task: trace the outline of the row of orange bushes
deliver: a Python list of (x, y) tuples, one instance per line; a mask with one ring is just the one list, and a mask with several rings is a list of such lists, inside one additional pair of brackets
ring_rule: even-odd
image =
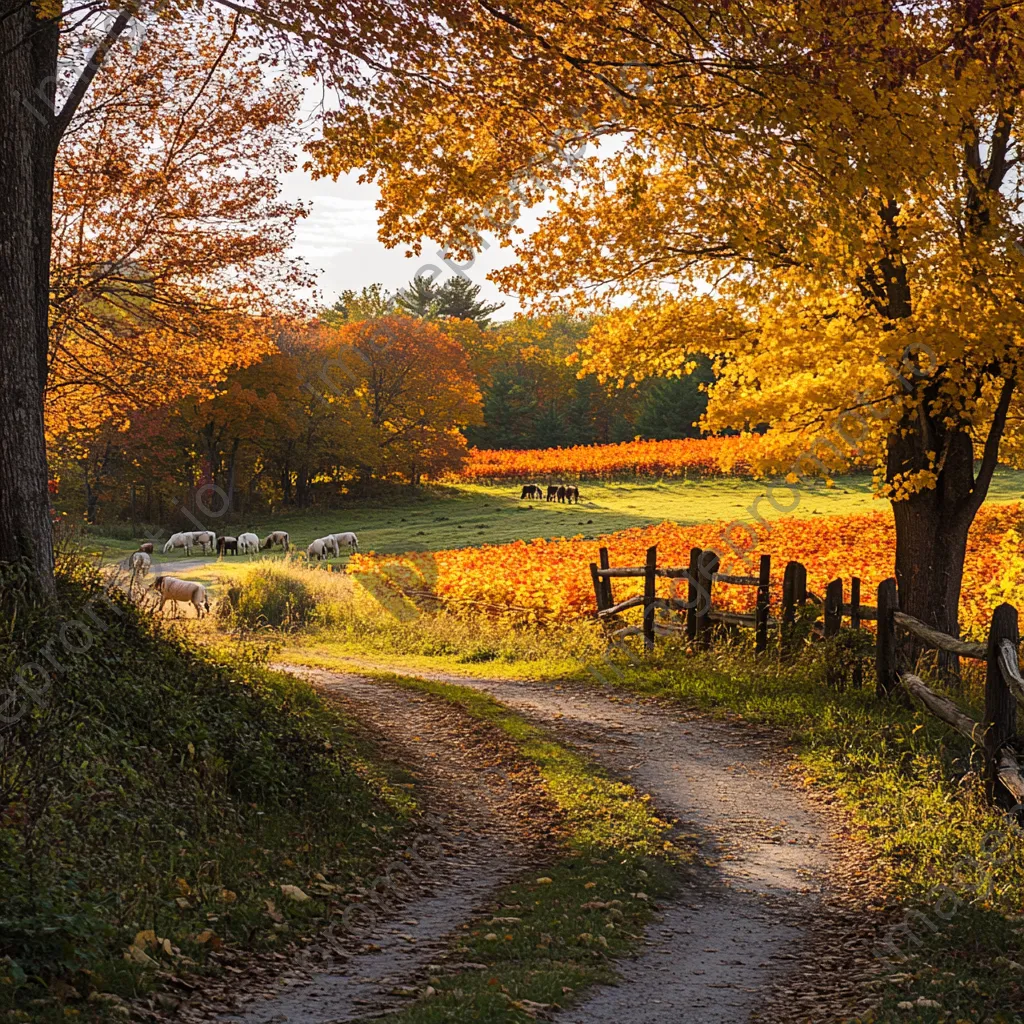
[[(772, 555), (773, 603), (779, 600), (786, 561), (799, 560), (807, 567), (809, 588), (822, 595), (829, 579), (861, 577), (863, 603), (874, 604), (874, 588), (893, 573), (894, 527), (890, 510), (858, 515), (777, 519), (750, 532), (735, 525), (727, 536), (723, 522), (684, 526), (669, 523), (625, 530), (593, 540), (571, 539), (521, 541), (506, 545), (395, 555), (356, 554), (349, 564), (349, 572), (379, 576), (405, 589), (427, 590), (456, 606), (470, 603), (513, 612), (535, 622), (554, 622), (594, 612), (595, 604), (589, 563), (598, 559), (598, 547), (608, 546), (612, 566), (641, 565), (647, 548), (656, 543), (660, 566), (687, 566), (690, 547), (714, 548), (723, 554), (722, 572), (756, 575), (759, 554)], [(1024, 516), (1024, 506), (1016, 503), (983, 506), (971, 534), (963, 586), (962, 625), (966, 630), (985, 631), (993, 606), (1004, 600), (1024, 606), (1024, 569), (1018, 525)], [(715, 593), (715, 606), (737, 610), (750, 610), (754, 590), (720, 584)], [(616, 601), (642, 591), (641, 579), (614, 580)], [(659, 581), (659, 594), (668, 595), (669, 581)]]
[(617, 444), (529, 450), (472, 450), (468, 461), (453, 479), (465, 481), (496, 480), (599, 479), (628, 476), (643, 477), (679, 477), (735, 474), (750, 476), (758, 438), (734, 436), (660, 441), (634, 441)]

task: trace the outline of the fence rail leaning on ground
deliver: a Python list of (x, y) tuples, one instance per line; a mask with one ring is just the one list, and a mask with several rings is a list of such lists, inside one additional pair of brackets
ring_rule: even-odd
[[(860, 603), (860, 579), (851, 579), (849, 603), (844, 601), (843, 579), (831, 580), (822, 599), (807, 590), (807, 570), (800, 562), (788, 562), (783, 576), (781, 614), (771, 616), (771, 556), (761, 555), (758, 577), (720, 574), (717, 553), (693, 547), (687, 568), (657, 566), (657, 546), (648, 548), (644, 566), (611, 567), (608, 548), (599, 549), (599, 563), (590, 563), (598, 619), (615, 625), (613, 638), (643, 634), (645, 651), (653, 650), (656, 636), (686, 636), (694, 647), (707, 648), (712, 642), (714, 625), (754, 627), (756, 654), (767, 651), (769, 629), (778, 630), (781, 649), (792, 651), (799, 609), (809, 602), (820, 605), (821, 628), (815, 627), (811, 634), (825, 641), (838, 636), (847, 617), (852, 631), (859, 631), (865, 621), (877, 621), (875, 648), (876, 694), (886, 700), (897, 688), (919, 701), (923, 708), (978, 746), (983, 751), (988, 795), (992, 802), (1024, 804), (1024, 773), (1011, 746), (1016, 738), (1016, 700), (1024, 700), (1024, 675), (1020, 669), (1018, 613), (1012, 605), (1002, 604), (993, 612), (987, 644), (961, 640), (944, 633), (899, 610), (895, 578), (879, 584), (876, 607)], [(930, 689), (915, 673), (899, 670), (900, 632), (913, 636), (919, 647), (986, 662), (985, 709), (981, 723), (964, 713), (953, 700)], [(715, 584), (757, 588), (754, 612), (736, 612), (713, 608), (713, 593)], [(612, 579), (643, 577), (644, 593), (614, 602)], [(656, 579), (687, 580), (687, 598), (656, 596)], [(620, 614), (632, 608), (643, 608), (642, 626), (621, 625)], [(685, 612), (685, 623), (656, 622), (657, 610)], [(825, 674), (830, 685), (840, 686), (839, 667), (830, 660)], [(854, 666), (854, 684), (862, 685), (861, 659)]]

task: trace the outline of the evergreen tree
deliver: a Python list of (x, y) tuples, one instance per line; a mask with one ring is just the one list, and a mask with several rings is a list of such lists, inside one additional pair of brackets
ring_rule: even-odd
[(480, 286), (474, 284), (465, 277), (453, 276), (437, 291), (438, 303), (438, 315), (457, 319), (472, 320), (482, 328), (490, 327), (490, 315), (503, 307), (505, 303), (488, 304), (480, 300)]
[(411, 315), (425, 319), (433, 319), (439, 315), (439, 294), (441, 290), (430, 276), (424, 274), (415, 276), (407, 287), (399, 291), (396, 296), (398, 305), (402, 310)]

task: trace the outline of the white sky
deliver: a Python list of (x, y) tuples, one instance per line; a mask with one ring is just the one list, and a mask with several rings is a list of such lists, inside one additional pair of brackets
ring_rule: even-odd
[[(389, 292), (405, 286), (425, 264), (434, 264), (444, 272), (437, 280), (442, 284), (452, 273), (437, 254), (437, 244), (424, 243), (422, 257), (406, 258), (403, 247), (388, 250), (377, 238), (377, 212), (374, 207), (379, 195), (377, 187), (357, 184), (357, 173), (334, 180), (313, 181), (300, 169), (286, 177), (283, 182), (284, 198), (312, 201), (310, 216), (298, 223), (294, 252), (303, 258), (318, 275), (323, 301), (329, 306), (346, 287), (357, 290), (374, 283), (381, 283)], [(504, 301), (506, 306), (494, 316), (499, 319), (510, 317), (521, 309), (514, 299), (500, 292), (485, 276), (489, 271), (511, 262), (512, 253), (493, 244), (464, 272), (474, 283), (481, 286), (481, 296), (489, 302)]]

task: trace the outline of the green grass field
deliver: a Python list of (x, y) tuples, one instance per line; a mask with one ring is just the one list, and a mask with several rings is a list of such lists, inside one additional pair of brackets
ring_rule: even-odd
[[(303, 550), (311, 540), (329, 533), (353, 530), (359, 535), (361, 550), (394, 553), (507, 543), (515, 540), (582, 535), (588, 537), (669, 520), (685, 525), (711, 521), (749, 518), (748, 510), (757, 497), (765, 492), (766, 482), (741, 478), (715, 478), (700, 480), (672, 480), (641, 482), (595, 482), (582, 485), (579, 505), (519, 501), (520, 486), (449, 485), (429, 487), (405, 495), (329, 511), (287, 512), (250, 522), (209, 522), (209, 528), (232, 536), (249, 529), (261, 536), (273, 529), (289, 530), (294, 545)], [(809, 481), (798, 489), (802, 499), (791, 515), (806, 516), (857, 513), (887, 507), (873, 497), (868, 473), (837, 478), (835, 487), (827, 489), (822, 481)], [(138, 546), (129, 539), (110, 537), (97, 533), (84, 537), (86, 552), (107, 562), (120, 558)], [(1024, 492), (1024, 471), (998, 470), (988, 498), (994, 502), (1019, 500)], [(185, 556), (179, 551), (167, 556), (157, 553), (156, 564), (181, 562)], [(763, 501), (758, 511), (765, 516), (778, 515)]]

